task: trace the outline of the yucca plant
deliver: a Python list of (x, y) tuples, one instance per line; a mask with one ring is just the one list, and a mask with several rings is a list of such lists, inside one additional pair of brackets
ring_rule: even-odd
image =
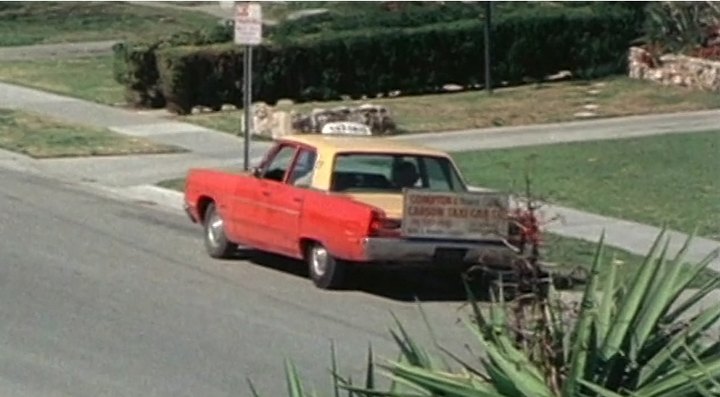
[[(720, 285), (720, 278), (711, 279), (696, 291), (688, 290), (688, 285), (719, 255), (716, 249), (699, 263), (689, 264), (683, 260), (693, 237), (689, 237), (674, 259), (667, 258), (669, 241), (663, 231), (658, 236), (633, 279), (626, 283), (618, 278), (620, 264), (603, 258), (603, 237), (599, 242), (579, 310), (568, 312), (557, 297), (520, 297), (511, 302), (494, 301), (484, 313), (468, 287), (469, 302), (474, 314), (466, 324), (484, 354), (474, 366), (437, 345), (456, 364), (455, 369), (415, 342), (398, 321), (392, 335), (401, 350), (400, 359), (377, 365), (371, 351), (368, 356), (367, 376), (361, 387), (337, 375), (333, 348), (332, 371), (335, 381), (334, 396), (368, 396), (519, 397), (632, 396), (637, 397), (720, 396), (720, 341), (709, 338), (706, 332), (720, 319), (720, 304), (692, 313), (700, 301)], [(309, 396), (293, 366), (288, 362), (287, 375), (290, 397)], [(390, 389), (380, 389), (375, 383), (377, 369), (393, 381)], [(604, 272), (603, 285), (597, 283)]]
[(661, 43), (669, 52), (686, 52), (700, 46), (709, 28), (716, 27), (720, 24), (720, 4), (715, 1), (696, 1), (688, 2), (660, 1), (658, 2), (650, 2), (647, 7), (647, 17), (644, 28), (645, 34), (645, 40), (649, 43)]

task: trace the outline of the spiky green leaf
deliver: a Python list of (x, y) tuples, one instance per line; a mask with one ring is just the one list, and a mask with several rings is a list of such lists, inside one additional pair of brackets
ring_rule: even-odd
[(687, 366), (686, 368), (680, 368), (672, 374), (651, 383), (637, 390), (637, 394), (645, 396), (682, 396), (691, 394), (695, 389), (693, 382), (690, 380), (695, 380), (712, 378), (720, 376), (720, 357), (716, 356), (701, 363)]
[(700, 313), (689, 322), (687, 329), (679, 333), (672, 338), (661, 351), (647, 361), (640, 372), (638, 379), (639, 384), (644, 385), (658, 376), (664, 368), (668, 368), (671, 364), (669, 361), (682, 347), (686, 343), (691, 342), (701, 337), (703, 333), (720, 319), (720, 306), (715, 306)]
[(288, 390), (290, 397), (304, 397), (304, 390), (302, 385), (301, 380), (294, 365), (290, 360), (286, 360), (286, 378)]
[[(603, 341), (606, 336), (609, 329), (614, 306), (615, 302), (614, 301), (615, 284), (617, 276), (617, 270), (619, 266), (614, 259), (610, 263), (608, 276), (606, 278), (598, 311), (597, 322), (597, 326), (598, 342)], [(599, 349), (601, 346), (597, 346)]]
[(374, 389), (375, 385), (374, 374), (374, 363), (373, 356), (372, 347), (370, 344), (368, 347), (368, 351), (366, 371), (366, 380), (365, 385), (366, 389)]
[(334, 397), (340, 397), (339, 377), (338, 374), (337, 360), (335, 347), (334, 340), (331, 340), (331, 370), (333, 382), (333, 389)]
[(688, 288), (689, 284), (700, 275), (700, 274), (713, 260), (717, 259), (720, 254), (720, 249), (716, 249), (711, 252), (699, 262), (695, 265), (691, 265), (683, 272), (679, 275), (677, 284), (675, 285), (674, 296), (679, 296), (684, 290)]
[(541, 373), (537, 367), (536, 367), (525, 357), (520, 361), (514, 361), (495, 344), (485, 339), (483, 335), (466, 322), (466, 324), (475, 334), (480, 344), (494, 365), (508, 378), (512, 381), (520, 392), (527, 396), (546, 397), (551, 397), (552, 393), (548, 388), (543, 378), (539, 379), (537, 375)]
[(601, 397), (625, 397), (612, 391), (604, 388), (600, 386), (582, 379), (577, 382), (582, 385), (589, 389)]
[(249, 378), (245, 379), (247, 380), (249, 387), (253, 397), (260, 397), (260, 395), (257, 391), (254, 385), (250, 379)]
[(638, 353), (641, 351), (648, 337), (653, 330), (657, 328), (658, 322), (665, 308), (672, 304), (672, 288), (679, 273), (679, 267), (672, 268), (665, 271), (662, 270), (669, 265), (666, 259), (667, 252), (670, 241), (667, 239), (662, 251), (656, 261), (655, 272), (649, 285), (648, 290), (638, 311), (631, 332), (629, 360), (636, 361)]
[[(707, 281), (690, 297), (674, 309), (668, 307), (664, 316), (662, 322), (667, 323), (674, 322), (678, 318), (686, 311), (693, 306), (707, 295), (720, 286), (720, 277), (715, 277)], [(694, 266), (690, 266), (682, 273), (678, 277), (678, 281), (673, 296), (673, 301), (677, 300), (690, 282), (706, 267), (718, 256), (720, 250), (714, 250)]]
[(475, 383), (471, 382), (471, 376), (460, 376), (426, 369), (413, 366), (403, 365), (395, 363), (387, 366), (387, 369), (397, 376), (407, 380), (423, 388), (436, 394), (441, 393), (447, 393), (452, 396), (463, 397), (504, 397), (498, 393), (492, 385), (483, 383)]
[(599, 276), (604, 244), (605, 233), (603, 229), (597, 248), (583, 298), (578, 322), (574, 331), (574, 337), (573, 350), (570, 356), (570, 370), (562, 390), (562, 395), (568, 397), (572, 397), (578, 394), (578, 380), (583, 378), (586, 371), (586, 364), (588, 356), (589, 340), (592, 326), (595, 307), (594, 297)]
[(623, 343), (626, 339), (628, 330), (633, 322), (645, 295), (647, 291), (647, 286), (654, 272), (655, 264), (653, 260), (661, 240), (665, 234), (666, 230), (664, 227), (655, 240), (648, 254), (643, 262), (619, 308), (617, 317), (611, 326), (600, 353), (603, 360), (608, 360), (620, 350)]

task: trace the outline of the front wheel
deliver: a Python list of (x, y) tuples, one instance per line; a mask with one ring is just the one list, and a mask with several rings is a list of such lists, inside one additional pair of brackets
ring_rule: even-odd
[(211, 257), (216, 258), (230, 258), (236, 251), (238, 246), (227, 239), (224, 229), (224, 222), (217, 211), (214, 203), (210, 203), (205, 210), (204, 221), (204, 241), (206, 250)]
[(308, 264), (310, 276), (316, 287), (323, 289), (335, 289), (340, 288), (343, 282), (345, 271), (345, 262), (335, 259), (327, 250), (325, 247), (318, 243), (309, 246), (306, 257)]

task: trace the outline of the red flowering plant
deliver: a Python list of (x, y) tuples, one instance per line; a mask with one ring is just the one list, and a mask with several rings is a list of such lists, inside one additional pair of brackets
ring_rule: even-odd
[(531, 179), (528, 171), (526, 172), (524, 193), (512, 195), (511, 204), (508, 212), (509, 232), (505, 240), (512, 253), (499, 258), (491, 255), (481, 258), (479, 264), (468, 269), (464, 277), (467, 282), (479, 281), (479, 289), (486, 293), (498, 295), (503, 288), (503, 295), (512, 296), (519, 292), (526, 294), (530, 293), (541, 296), (547, 293), (549, 286), (553, 281), (546, 265), (541, 258), (541, 253), (544, 246), (543, 231), (546, 225), (556, 220), (557, 216), (547, 218), (544, 213), (540, 211), (545, 200), (535, 196), (531, 190)]

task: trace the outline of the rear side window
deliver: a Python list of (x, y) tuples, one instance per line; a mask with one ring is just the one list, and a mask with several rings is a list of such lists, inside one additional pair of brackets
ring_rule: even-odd
[(315, 151), (307, 149), (300, 149), (298, 156), (290, 175), (288, 179), (289, 184), (299, 187), (310, 187), (314, 172), (316, 157)]
[(362, 192), (398, 192), (405, 188), (423, 189), (448, 192), (453, 191), (465, 191), (465, 187), (457, 174), (455, 169), (447, 158), (423, 155), (412, 155), (387, 153), (341, 153), (336, 156), (332, 176), (331, 191)]
[(462, 183), (451, 167), (450, 162), (445, 159), (431, 158), (421, 158), (422, 167), (420, 167), (425, 169), (425, 174), (427, 179), (426, 183), (426, 187), (431, 190), (440, 191), (455, 191), (462, 186)]

